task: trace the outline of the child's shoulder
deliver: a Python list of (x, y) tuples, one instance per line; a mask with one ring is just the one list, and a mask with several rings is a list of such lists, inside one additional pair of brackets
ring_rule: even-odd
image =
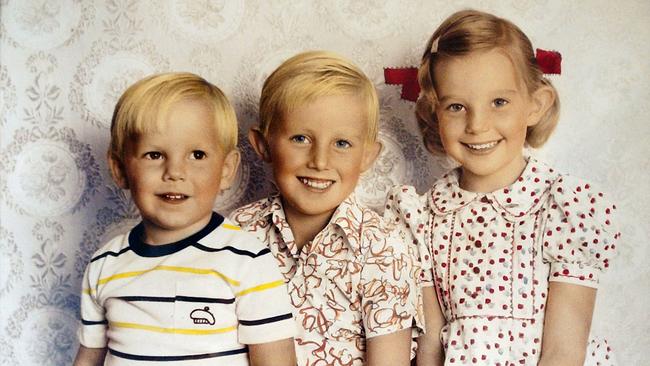
[[(544, 162), (536, 159), (531, 159), (527, 171), (531, 171), (526, 178), (530, 181), (538, 181), (546, 187), (550, 198), (557, 201), (570, 201), (579, 206), (585, 204), (589, 204), (594, 203), (597, 199), (591, 197), (605, 197), (603, 191), (595, 184), (590, 180), (557, 170)], [(584, 198), (589, 198), (584, 203), (580, 200)]]
[(352, 193), (344, 200), (338, 206), (331, 221), (336, 223), (347, 222), (357, 230), (362, 230), (380, 227), (382, 227), (381, 216), (375, 211), (360, 201), (356, 195)]
[(118, 258), (122, 253), (130, 248), (129, 243), (129, 236), (132, 230), (116, 235), (106, 242), (95, 251), (92, 255), (89, 264), (100, 260), (107, 257), (113, 257)]
[(378, 242), (382, 242), (397, 235), (396, 226), (392, 223), (383, 219), (379, 213), (359, 201), (353, 194), (340, 204), (331, 221), (340, 227), (349, 240), (354, 240), (359, 237), (362, 241), (368, 241), (368, 243), (361, 243), (363, 248), (370, 244)]
[(408, 219), (422, 217), (426, 210), (428, 198), (432, 191), (430, 190), (421, 195), (416, 191), (415, 187), (407, 185), (399, 185), (391, 188), (387, 194), (384, 209), (384, 218), (390, 218), (401, 217), (404, 219)]
[(235, 210), (229, 215), (229, 219), (236, 224), (243, 228), (248, 226), (261, 220), (265, 220), (265, 217), (272, 213), (275, 210), (281, 210), (282, 208), (279, 196), (275, 195), (270, 195), (270, 196), (245, 205)]
[(603, 191), (599, 185), (583, 178), (567, 174), (560, 173), (554, 181), (549, 185), (549, 193), (552, 203), (552, 208), (557, 207), (566, 213), (573, 212), (585, 213), (590, 219), (598, 219), (601, 213), (609, 213), (617, 208), (610, 199), (610, 197)]
[(243, 229), (239, 223), (235, 222), (228, 218), (224, 218), (223, 222), (211, 232), (199, 240), (199, 244), (213, 250), (219, 250), (227, 248), (232, 252), (246, 255), (253, 258), (258, 256), (267, 251), (267, 247), (253, 234)]

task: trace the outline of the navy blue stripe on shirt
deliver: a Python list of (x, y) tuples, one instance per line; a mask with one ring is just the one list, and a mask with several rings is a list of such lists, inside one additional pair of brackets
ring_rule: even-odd
[(120, 255), (132, 249), (129, 247), (125, 247), (127, 248), (124, 248), (117, 253), (111, 251), (105, 252), (95, 257), (90, 261), (91, 263), (95, 261), (105, 257), (108, 256), (118, 257)]
[(93, 325), (108, 324), (107, 320), (97, 321), (92, 321), (81, 319), (82, 324), (85, 325)]
[(235, 298), (217, 298), (197, 297), (185, 296), (165, 297), (143, 296), (121, 296), (115, 298), (129, 302), (147, 301), (152, 302), (189, 302), (210, 303), (214, 303), (231, 304), (235, 302)]
[(234, 355), (238, 354), (247, 353), (247, 347), (244, 348), (220, 352), (204, 354), (189, 355), (171, 356), (150, 356), (129, 354), (121, 352), (108, 348), (109, 352), (116, 357), (133, 360), (148, 361), (171, 361), (194, 360), (212, 358)]
[(263, 248), (260, 252), (256, 253), (232, 247), (233, 246), (228, 246), (220, 248), (213, 248), (207, 247), (198, 243), (196, 243), (191, 245), (200, 250), (208, 252), (216, 252), (220, 251), (227, 250), (236, 254), (241, 255), (248, 256), (254, 258), (270, 253), (270, 248)]
[(241, 320), (240, 318), (239, 322), (241, 325), (248, 326), (262, 325), (292, 318), (292, 314), (289, 313), (287, 314), (261, 319), (257, 320)]

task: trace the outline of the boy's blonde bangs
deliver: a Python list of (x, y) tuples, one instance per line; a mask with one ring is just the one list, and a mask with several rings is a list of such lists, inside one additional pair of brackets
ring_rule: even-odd
[(125, 153), (126, 142), (136, 138), (142, 134), (156, 131), (166, 119), (169, 110), (175, 103), (186, 100), (202, 101), (213, 113), (213, 120), (217, 129), (219, 137), (218, 143), (225, 153), (236, 148), (238, 127), (235, 112), (227, 98), (220, 89), (197, 75), (189, 73), (164, 73), (150, 76), (137, 82), (127, 89), (116, 104), (111, 125), (111, 143), (109, 149), (113, 157), (122, 160)]
[(263, 135), (268, 137), (269, 133), (273, 128), (273, 122), (281, 120), (289, 113), (301, 106), (314, 101), (319, 97), (335, 95), (349, 95), (359, 97), (365, 104), (365, 109), (368, 125), (367, 141), (372, 142), (376, 141), (378, 133), (379, 105), (376, 91), (373, 84), (361, 70), (349, 61), (334, 53), (323, 51), (311, 51), (296, 55), (283, 63), (267, 78), (263, 86), (259, 109), (260, 119), (259, 129)]

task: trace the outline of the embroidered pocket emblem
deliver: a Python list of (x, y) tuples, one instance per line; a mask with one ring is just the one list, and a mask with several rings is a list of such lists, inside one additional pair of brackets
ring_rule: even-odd
[(190, 318), (193, 320), (194, 324), (202, 324), (215, 325), (215, 318), (213, 314), (209, 312), (209, 307), (207, 306), (202, 309), (194, 309), (190, 314)]

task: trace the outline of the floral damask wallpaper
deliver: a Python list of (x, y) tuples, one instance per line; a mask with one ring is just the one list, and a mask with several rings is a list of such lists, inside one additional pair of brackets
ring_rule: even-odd
[[(470, 6), (507, 17), (522, 27), (537, 47), (562, 51), (564, 74), (551, 78), (560, 92), (563, 107), (561, 123), (548, 145), (533, 153), (561, 169), (596, 182), (618, 203), (623, 240), (612, 268), (601, 283), (592, 332), (609, 339), (621, 365), (650, 365), (650, 336), (648, 242), (650, 162), (650, 104), (650, 4), (646, 1), (474, 0), (358, 0), (300, 1), (209, 0), (0, 0), (0, 365), (69, 365), (76, 351), (80, 279), (92, 252), (108, 238), (133, 226), (139, 218), (126, 193), (116, 188), (108, 177), (105, 156), (111, 112), (115, 101), (127, 85), (150, 73), (174, 70), (197, 72), (221, 87), (231, 97), (240, 118), (242, 136), (255, 121), (260, 88), (265, 77), (284, 59), (304, 49), (330, 49), (347, 56), (360, 65), (375, 82), (381, 98), (381, 139), (385, 147), (374, 169), (363, 177), (358, 193), (365, 202), (379, 210), (386, 190), (395, 183), (413, 184), (422, 192), (451, 165), (443, 159), (430, 157), (422, 146), (413, 114), (413, 104), (400, 99), (400, 87), (383, 83), (383, 67), (416, 66), (424, 43), (440, 21), (456, 10)], [(242, 137), (243, 162), (236, 184), (214, 206), (225, 213), (270, 191), (269, 175)]]

